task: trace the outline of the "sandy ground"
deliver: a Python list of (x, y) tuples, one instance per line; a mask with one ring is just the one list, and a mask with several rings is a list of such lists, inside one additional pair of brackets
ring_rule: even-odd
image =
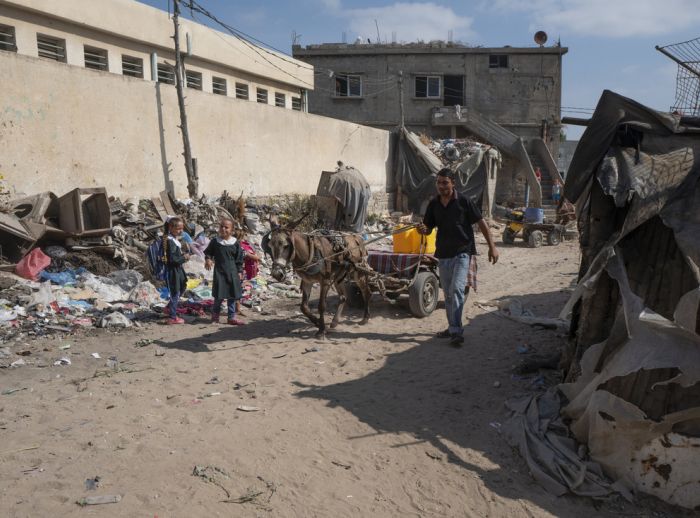
[[(394, 516), (446, 517), (615, 516), (664, 516), (673, 514), (655, 501), (630, 504), (619, 501), (596, 503), (584, 498), (550, 496), (533, 481), (523, 460), (501, 438), (496, 428), (505, 418), (504, 399), (534, 389), (532, 379), (512, 378), (512, 367), (522, 359), (515, 349), (525, 343), (542, 352), (562, 347), (565, 338), (553, 331), (536, 330), (474, 307), (473, 301), (518, 296), (536, 315), (555, 316), (566, 298), (578, 266), (578, 245), (568, 243), (530, 251), (520, 245), (501, 248), (501, 262), (492, 267), (480, 256), (480, 291), (470, 296), (465, 348), (453, 349), (432, 335), (446, 326), (442, 307), (427, 319), (412, 319), (404, 301), (393, 304), (374, 296), (370, 324), (358, 327), (359, 313), (348, 311), (344, 324), (324, 342), (313, 338), (314, 331), (298, 313), (297, 300), (281, 300), (265, 307), (271, 314), (248, 314), (246, 327), (215, 326), (201, 322), (175, 327), (156, 325), (114, 333), (95, 331), (93, 336), (55, 338), (15, 344), (12, 349), (32, 352), (24, 358), (33, 365), (0, 371), (0, 391), (21, 390), (0, 396), (0, 510), (7, 517), (109, 516), (186, 517), (238, 516), (361, 517)], [(88, 496), (122, 494), (121, 502), (80, 508), (75, 501)], [(72, 366), (52, 366), (60, 356), (70, 356)], [(97, 490), (86, 490), (85, 480), (99, 476)], [(156, 342), (139, 348), (136, 342), (147, 337)], [(105, 366), (109, 356), (118, 358), (117, 368)], [(251, 413), (236, 409), (241, 405), (260, 409)]]

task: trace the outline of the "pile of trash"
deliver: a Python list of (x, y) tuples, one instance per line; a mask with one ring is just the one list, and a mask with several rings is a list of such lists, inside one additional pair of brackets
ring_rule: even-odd
[(486, 151), (493, 146), (479, 141), (472, 138), (452, 139), (453, 138), (441, 139), (432, 139), (424, 135), (420, 135), (421, 141), (447, 166), (452, 163), (457, 163), (465, 160), (474, 154), (480, 151)]
[(270, 265), (261, 248), (262, 237), (269, 229), (269, 214), (283, 210), (277, 207), (247, 205), (242, 196), (234, 200), (225, 192), (219, 197), (202, 197), (197, 200), (174, 200), (166, 191), (151, 199), (110, 199), (103, 188), (74, 189), (60, 198), (49, 192), (4, 202), (0, 210), (0, 342), (55, 333), (73, 333), (92, 328), (121, 329), (162, 318), (168, 295), (167, 288), (153, 277), (146, 259), (146, 252), (152, 243), (163, 236), (165, 222), (169, 216), (181, 216), (187, 225), (182, 241), (191, 253), (191, 258), (184, 266), (189, 279), (184, 301), (178, 310), (193, 318), (207, 314), (212, 304), (212, 273), (204, 268), (204, 250), (217, 231), (221, 216), (231, 217), (246, 234), (244, 238), (260, 260), (257, 275), (244, 283), (242, 306), (261, 313), (263, 302), (272, 298), (301, 296), (292, 278), (282, 282), (269, 283)]

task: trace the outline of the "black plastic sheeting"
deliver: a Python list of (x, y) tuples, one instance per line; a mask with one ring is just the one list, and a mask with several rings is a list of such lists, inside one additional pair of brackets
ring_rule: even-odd
[[(436, 195), (435, 178), (437, 173), (443, 166), (439, 158), (432, 153), (426, 146), (421, 143), (417, 135), (403, 128), (399, 128), (394, 134), (393, 138), (398, 142), (396, 146), (397, 152), (395, 163), (395, 173), (396, 184), (407, 197), (409, 210), (416, 214), (422, 214), (431, 198)], [(487, 178), (486, 173), (486, 164), (481, 155), (473, 160), (466, 160), (458, 169), (456, 177), (456, 188), (461, 194), (470, 198), (481, 208)], [(473, 169), (467, 166), (472, 163), (477, 167)]]

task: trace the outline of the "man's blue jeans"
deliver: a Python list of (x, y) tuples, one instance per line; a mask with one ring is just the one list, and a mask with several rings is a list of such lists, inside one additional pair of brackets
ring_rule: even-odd
[(470, 261), (470, 254), (462, 253), (452, 258), (443, 259), (439, 259), (439, 274), (444, 293), (445, 306), (450, 334), (461, 336), (463, 332), (462, 319), (463, 310), (466, 297), (465, 291)]

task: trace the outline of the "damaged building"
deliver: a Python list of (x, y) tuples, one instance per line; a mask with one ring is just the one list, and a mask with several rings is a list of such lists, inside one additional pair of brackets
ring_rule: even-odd
[[(526, 184), (530, 184), (531, 205), (538, 206), (550, 199), (552, 181), (561, 179), (556, 162), (560, 137), (561, 81), (562, 59), (569, 49), (560, 45), (524, 47), (471, 47), (451, 42), (396, 44), (372, 44), (358, 42), (354, 44), (319, 44), (293, 47), (293, 56), (314, 66), (317, 73), (317, 86), (308, 96), (310, 112), (386, 129), (392, 129), (402, 124), (410, 130), (436, 137), (456, 138), (473, 135), (498, 148), (504, 154), (503, 175), (499, 178), (496, 196), (499, 203), (524, 203)], [(541, 191), (535, 176), (536, 167), (542, 172)]]

